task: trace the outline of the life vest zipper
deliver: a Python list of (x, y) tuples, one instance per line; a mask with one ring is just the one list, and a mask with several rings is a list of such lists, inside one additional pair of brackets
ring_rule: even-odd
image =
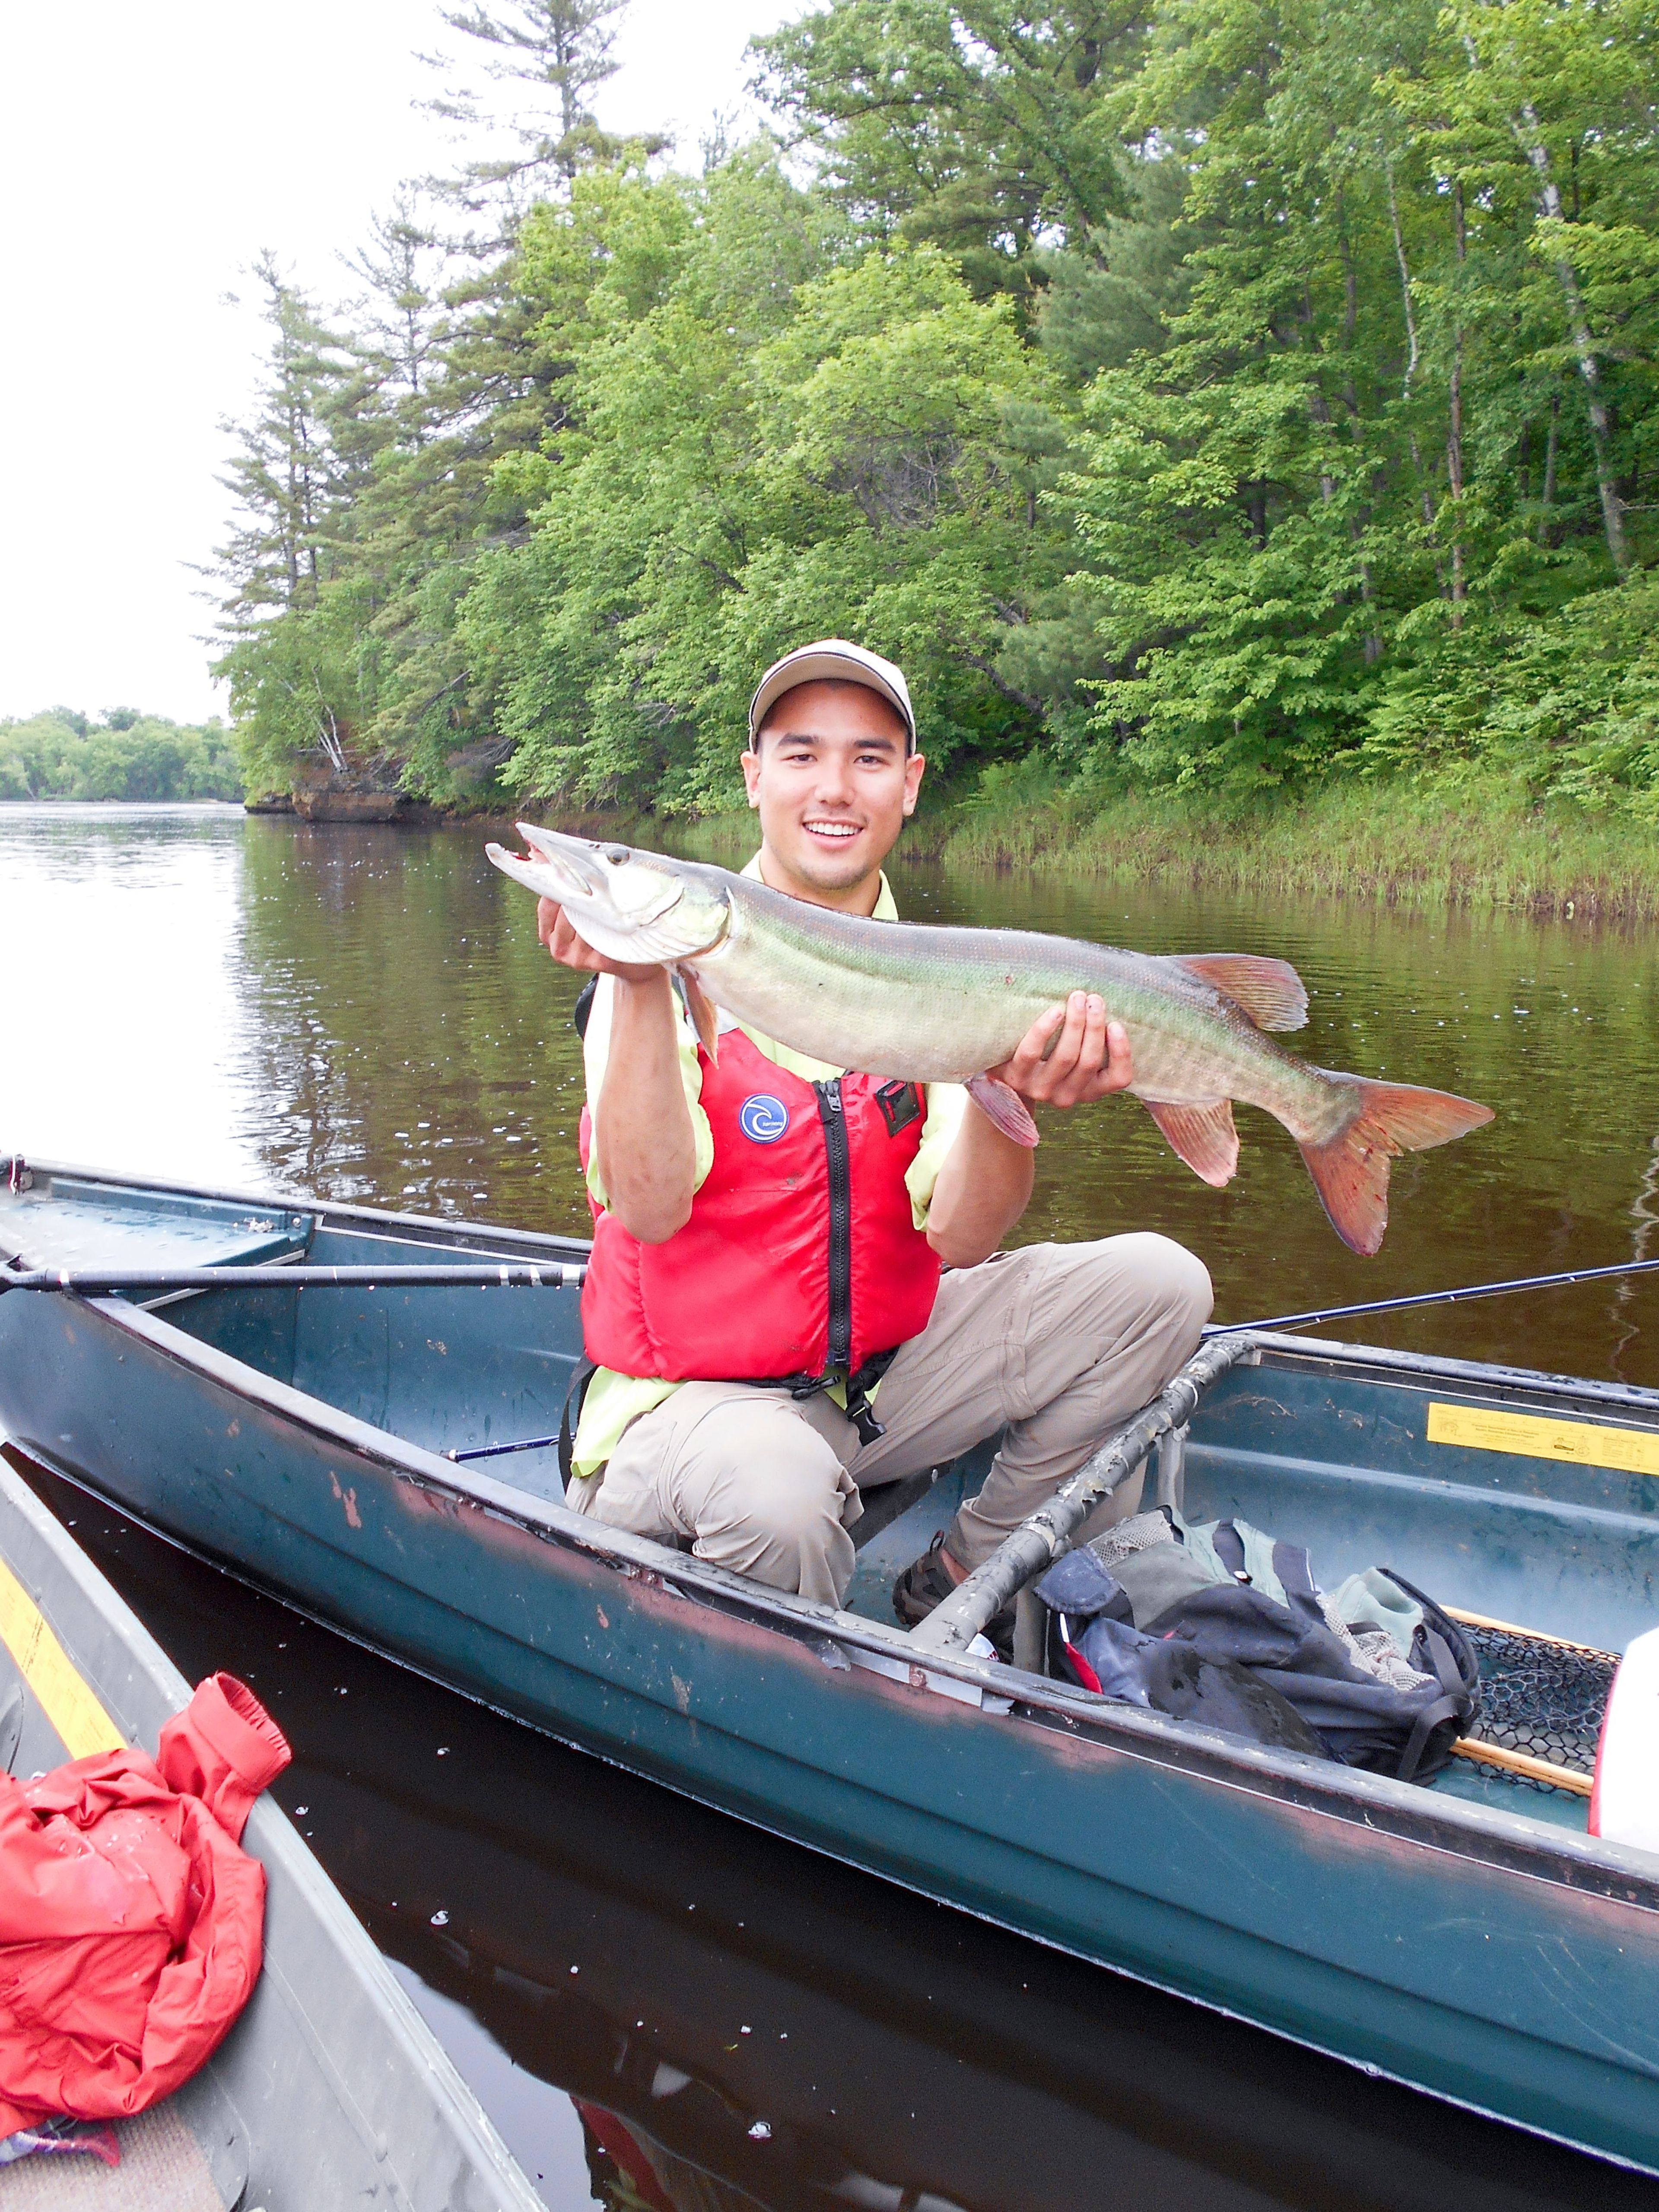
[(843, 1378), (850, 1371), (852, 1341), (852, 1253), (851, 1247), (852, 1207), (849, 1152), (840, 1078), (813, 1083), (824, 1139), (830, 1194), (830, 1227), (828, 1256), (828, 1336), (826, 1372)]

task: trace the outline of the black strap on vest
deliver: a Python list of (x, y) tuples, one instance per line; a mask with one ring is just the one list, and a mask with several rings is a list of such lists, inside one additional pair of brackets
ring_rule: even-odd
[(587, 1389), (597, 1370), (595, 1364), (582, 1359), (574, 1364), (562, 1407), (557, 1441), (557, 1462), (562, 1483), (568, 1488), (573, 1478), (573, 1456), (574, 1439)]
[(1212, 1543), (1217, 1557), (1236, 1583), (1249, 1585), (1251, 1578), (1245, 1570), (1245, 1553), (1243, 1541), (1231, 1521), (1218, 1522), (1212, 1536)]

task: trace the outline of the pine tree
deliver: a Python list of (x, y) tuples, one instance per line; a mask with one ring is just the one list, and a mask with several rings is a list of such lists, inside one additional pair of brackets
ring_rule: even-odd
[[(616, 158), (623, 143), (600, 131), (588, 104), (591, 94), (616, 74), (614, 25), (628, 0), (511, 0), (505, 9), (481, 5), (440, 9), (449, 27), (494, 51), (485, 73), (496, 82), (532, 88), (531, 100), (494, 127), (503, 130), (514, 149), (469, 159), (455, 175), (437, 181), (435, 189), (471, 212), (495, 210), (508, 237), (536, 199), (562, 196), (584, 166)], [(489, 125), (483, 98), (476, 88), (462, 86), (427, 104), (430, 112), (471, 131)], [(654, 137), (648, 150), (659, 152), (667, 142)], [(447, 66), (441, 58), (426, 57), (436, 67)]]

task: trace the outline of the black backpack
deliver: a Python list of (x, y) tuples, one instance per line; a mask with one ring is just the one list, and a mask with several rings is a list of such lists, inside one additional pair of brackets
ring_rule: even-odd
[(1330, 1597), (1318, 1590), (1305, 1549), (1272, 1538), (1240, 1520), (1189, 1525), (1166, 1507), (1123, 1523), (1055, 1563), (1036, 1588), (1048, 1613), (1048, 1670), (1104, 1694), (1405, 1780), (1425, 1781), (1443, 1766), (1480, 1711), (1479, 1664), (1467, 1638), (1432, 1601), (1388, 1569), (1352, 1576)]

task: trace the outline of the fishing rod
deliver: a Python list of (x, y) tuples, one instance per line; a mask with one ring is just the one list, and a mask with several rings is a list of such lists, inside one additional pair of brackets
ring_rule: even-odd
[(1266, 1332), (1378, 1313), (1385, 1313), (1530, 1290), (1553, 1288), (1659, 1270), (1659, 1258), (1493, 1282), (1279, 1316), (1243, 1322), (1210, 1325), (1201, 1333), (1206, 1338), (1244, 1331)]
[(216, 1266), (172, 1270), (39, 1270), (19, 1273), (0, 1267), (0, 1293), (17, 1290), (95, 1296), (135, 1294), (148, 1297), (216, 1289), (469, 1287), (575, 1288), (582, 1285), (586, 1270), (581, 1263), (514, 1262), (446, 1266), (325, 1267), (307, 1265)]

